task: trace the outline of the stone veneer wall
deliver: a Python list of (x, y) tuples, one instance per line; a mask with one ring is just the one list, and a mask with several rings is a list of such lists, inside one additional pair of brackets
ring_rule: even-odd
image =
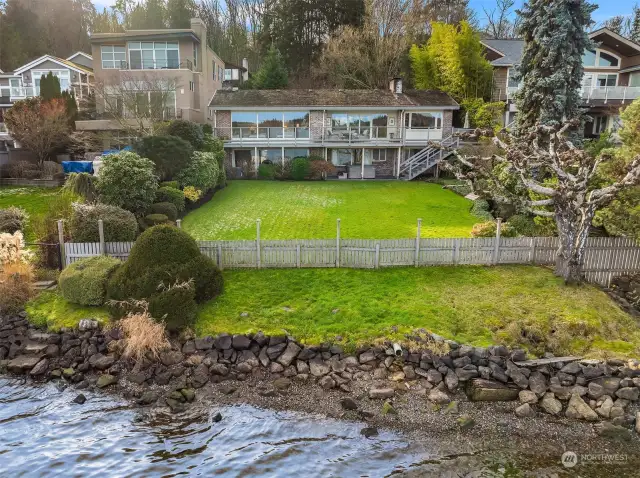
[(452, 120), (453, 122), (453, 111), (449, 110), (445, 110), (443, 114), (443, 126), (442, 137), (443, 139), (451, 135), (453, 131)]
[(231, 131), (231, 111), (216, 111), (216, 136), (223, 139), (229, 139)]
[(322, 137), (323, 127), (323, 111), (315, 111), (311, 110), (310, 113), (309, 123), (310, 127), (310, 136), (312, 140), (320, 141)]

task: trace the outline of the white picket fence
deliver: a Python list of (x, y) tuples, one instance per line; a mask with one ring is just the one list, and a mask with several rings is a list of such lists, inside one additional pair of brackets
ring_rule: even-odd
[[(335, 267), (376, 269), (382, 267), (411, 266), (529, 264), (544, 265), (553, 265), (558, 247), (558, 238), (552, 237), (484, 238), (463, 238), (429, 239), (425, 238), (384, 240), (368, 239), (341, 239), (338, 234), (337, 239), (321, 240), (261, 240), (258, 227), (257, 239), (253, 240), (225, 241), (198, 241), (201, 252), (211, 258), (221, 269), (230, 268), (308, 268)], [(609, 286), (612, 278), (618, 274), (640, 272), (640, 248), (632, 239), (616, 237), (601, 238), (593, 237), (587, 240), (584, 268), (585, 276), (588, 281)], [(64, 264), (68, 265), (82, 258), (104, 254), (126, 260), (132, 247), (133, 242), (104, 242), (100, 243), (65, 243), (63, 250)]]

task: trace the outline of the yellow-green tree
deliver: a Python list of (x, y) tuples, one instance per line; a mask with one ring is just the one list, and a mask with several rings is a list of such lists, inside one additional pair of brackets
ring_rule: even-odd
[(437, 22), (431, 24), (432, 33), (428, 41), (423, 45), (412, 45), (409, 55), (416, 87), (422, 89), (437, 89), (447, 92), (458, 101), (477, 97), (489, 99), (491, 94), (492, 74), (492, 67), (484, 56), (484, 49), (480, 42), (480, 37), (466, 21), (462, 21), (459, 25), (454, 25)]

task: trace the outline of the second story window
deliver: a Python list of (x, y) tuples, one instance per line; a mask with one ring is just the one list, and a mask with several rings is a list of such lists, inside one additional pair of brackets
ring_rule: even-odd
[(129, 42), (129, 47), (130, 69), (178, 69), (180, 66), (178, 43), (166, 42)]
[(198, 52), (197, 45), (194, 41), (193, 46), (193, 59), (194, 59), (193, 63), (193, 67), (197, 69), (198, 65)]
[(225, 69), (224, 72), (224, 80), (227, 81), (232, 79), (232, 70), (230, 69)]
[(587, 50), (583, 55), (583, 67), (600, 68), (617, 68), (620, 64), (620, 59), (614, 55), (604, 51), (599, 48), (595, 50)]
[(124, 68), (124, 64), (126, 60), (125, 46), (102, 45), (101, 48), (101, 60), (103, 69), (117, 69)]

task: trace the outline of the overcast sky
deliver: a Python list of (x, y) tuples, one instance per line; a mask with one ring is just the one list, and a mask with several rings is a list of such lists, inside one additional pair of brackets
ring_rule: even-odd
[[(593, 13), (593, 20), (599, 23), (615, 15), (631, 15), (634, 3), (640, 3), (640, 0), (591, 0), (600, 7)], [(483, 7), (488, 9), (495, 8), (496, 0), (470, 0), (471, 7), (477, 11), (479, 18), (482, 22), (484, 18)], [(100, 11), (105, 7), (112, 6), (116, 0), (92, 0), (93, 2)], [(525, 0), (516, 0), (516, 4), (519, 8), (523, 4)]]

